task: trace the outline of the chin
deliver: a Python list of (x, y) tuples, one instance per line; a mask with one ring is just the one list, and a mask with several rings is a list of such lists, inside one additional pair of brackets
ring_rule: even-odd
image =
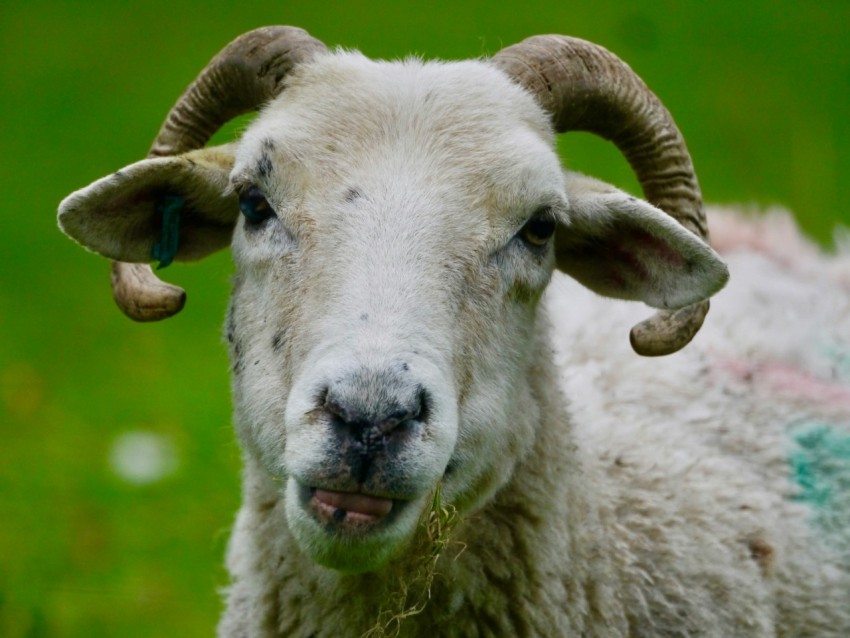
[[(412, 499), (399, 499), (379, 498), (365, 495), (328, 492), (301, 484), (291, 477), (287, 484), (285, 499), (287, 523), (299, 547), (311, 560), (324, 567), (346, 573), (363, 573), (378, 570), (385, 566), (411, 543), (431, 498), (430, 492)], [(357, 507), (346, 509), (337, 505), (355, 502)]]

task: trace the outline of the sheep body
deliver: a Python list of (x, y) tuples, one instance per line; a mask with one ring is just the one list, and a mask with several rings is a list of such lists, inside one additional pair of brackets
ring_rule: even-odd
[[(848, 256), (828, 259), (807, 247), (796, 262), (774, 232), (752, 233), (746, 221), (726, 219), (725, 247), (757, 235), (759, 252), (730, 253), (734, 284), (718, 297), (703, 334), (688, 349), (665, 360), (638, 360), (616, 336), (642, 309), (594, 296), (551, 270), (580, 262), (595, 271), (587, 280), (663, 307), (678, 308), (705, 299), (723, 285), (725, 271), (713, 251), (656, 208), (589, 178), (563, 173), (552, 147), (551, 121), (531, 96), (489, 63), (374, 63), (357, 54), (334, 53), (297, 67), (236, 145), (139, 162), (68, 197), (59, 208), (62, 229), (106, 257), (145, 262), (157, 232), (155, 198), (176, 191), (188, 202), (181, 218), (181, 256), (195, 258), (219, 248), (230, 231), (237, 272), (225, 330), (232, 359), (236, 430), (244, 450), (243, 498), (226, 559), (233, 578), (218, 635), (225, 637), (334, 637), (398, 631), (405, 636), (845, 636), (850, 634), (847, 485), (850, 478), (848, 383)], [(434, 550), (417, 525), (438, 488), (461, 518), (437, 561), (434, 581), (418, 578), (423, 556)], [(392, 515), (360, 534), (353, 507), (329, 509), (319, 491), (393, 505)], [(345, 438), (365, 421), (394, 429), (395, 441)], [(628, 267), (612, 274), (603, 269), (623, 253)], [(389, 616), (427, 602), (397, 626)], [(610, 251), (571, 253), (613, 239)], [(558, 226), (554, 249), (544, 236), (547, 223)], [(265, 201), (275, 215), (251, 221)], [(380, 450), (355, 471), (370, 444)], [(237, 220), (235, 190), (246, 218)]]
[[(762, 610), (747, 617), (764, 619), (764, 635), (835, 636), (847, 634), (850, 560), (850, 443), (850, 257), (845, 248), (828, 257), (801, 236), (788, 213), (774, 211), (764, 216), (741, 213), (740, 209), (708, 209), (713, 238), (730, 266), (730, 284), (713, 299), (711, 319), (688, 349), (660, 360), (637, 359), (603, 334), (635, 311), (630, 305), (594, 297), (560, 276), (550, 287), (550, 311), (563, 320), (554, 334), (564, 391), (570, 398), (579, 448), (597, 461), (596, 467), (618, 478), (615, 490), (619, 525), (631, 518), (642, 534), (659, 535), (658, 521), (673, 522), (664, 531), (674, 534), (675, 521), (686, 522), (677, 532), (689, 536), (693, 529), (711, 530), (704, 540), (730, 538), (741, 550), (739, 566), (753, 561), (762, 572)], [(710, 555), (687, 539), (672, 539), (694, 568), (703, 558), (708, 561), (694, 573), (713, 574)], [(708, 635), (751, 635), (732, 624)], [(687, 584), (699, 577), (681, 574), (682, 589), (693, 595)], [(646, 509), (642, 512), (638, 486), (644, 486)], [(673, 628), (657, 635), (677, 635)], [(628, 547), (641, 546), (635, 537)], [(698, 635), (695, 627), (683, 635)]]

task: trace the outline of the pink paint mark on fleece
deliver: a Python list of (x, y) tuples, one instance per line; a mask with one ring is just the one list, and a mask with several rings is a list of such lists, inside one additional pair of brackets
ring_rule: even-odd
[(737, 359), (724, 359), (719, 362), (720, 368), (740, 381), (752, 383), (769, 391), (787, 396), (791, 398), (830, 407), (850, 410), (850, 387), (817, 377), (809, 372), (789, 365), (777, 362), (755, 362)]

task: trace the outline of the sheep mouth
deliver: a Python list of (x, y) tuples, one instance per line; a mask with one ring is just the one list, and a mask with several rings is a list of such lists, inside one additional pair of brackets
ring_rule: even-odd
[(358, 492), (345, 492), (328, 490), (314, 487), (306, 489), (302, 497), (309, 513), (329, 531), (358, 533), (369, 532), (381, 526), (389, 525), (406, 503), (404, 501)]
[(380, 569), (415, 536), (420, 518), (420, 507), (427, 499), (376, 490), (365, 490), (362, 485), (332, 485), (322, 481), (319, 486), (291, 479), (287, 487), (286, 510), (287, 522), (298, 546), (309, 558), (321, 566), (345, 573), (363, 573)]

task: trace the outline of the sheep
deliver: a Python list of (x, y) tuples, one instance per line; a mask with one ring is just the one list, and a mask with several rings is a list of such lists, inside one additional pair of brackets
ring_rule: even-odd
[[(710, 245), (699, 188), (685, 143), (666, 109), (626, 65), (602, 47), (564, 36), (534, 36), (485, 60), (374, 62), (355, 52), (331, 51), (298, 28), (269, 26), (241, 36), (216, 56), (171, 110), (148, 157), (69, 195), (59, 206), (59, 225), (73, 240), (114, 261), (112, 282), (116, 302), (134, 320), (164, 319), (183, 308), (184, 291), (156, 279), (148, 262), (196, 259), (230, 244), (237, 269), (224, 331), (230, 355), (236, 432), (244, 453), (243, 498), (226, 555), (231, 578), (219, 636), (832, 636), (850, 636), (850, 257), (827, 258), (808, 247), (797, 262), (789, 251), (805, 241), (739, 216), (711, 216), (734, 277), (693, 345), (667, 358), (640, 358), (612, 336), (643, 313), (637, 299), (661, 310), (631, 331), (631, 348), (643, 355), (671, 354), (692, 340), (729, 271)], [(581, 129), (613, 141), (630, 161), (644, 189), (646, 202), (590, 177), (563, 170), (553, 148), (553, 133)], [(261, 112), (234, 144), (203, 148), (222, 122), (259, 106)]]

